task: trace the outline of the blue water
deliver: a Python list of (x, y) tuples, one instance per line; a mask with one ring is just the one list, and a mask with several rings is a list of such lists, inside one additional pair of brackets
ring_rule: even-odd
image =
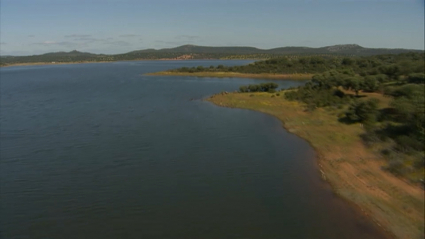
[[(0, 128), (0, 238), (273, 238), (383, 238), (381, 233), (365, 218), (332, 193), (328, 185), (320, 179), (316, 165), (314, 151), (305, 141), (285, 131), (278, 120), (265, 114), (246, 110), (222, 108), (201, 100), (214, 93), (237, 90), (240, 85), (260, 83), (265, 81), (249, 79), (144, 76), (145, 73), (186, 66), (235, 65), (246, 64), (250, 61), (141, 61), (89, 64), (7, 67), (0, 70), (1, 95)], [(299, 82), (277, 81), (281, 88), (296, 86)]]

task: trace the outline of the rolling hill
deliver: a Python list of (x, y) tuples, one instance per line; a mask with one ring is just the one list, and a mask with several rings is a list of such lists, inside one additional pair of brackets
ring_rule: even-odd
[(235, 47), (231, 46), (227, 47), (198, 46), (194, 45), (183, 45), (175, 48), (153, 49), (148, 49), (133, 51), (127, 53), (110, 55), (104, 54), (96, 54), (85, 52), (76, 51), (64, 52), (55, 52), (38, 55), (24, 56), (2, 56), (0, 62), (2, 66), (7, 65), (33, 63), (52, 63), (81, 62), (121, 61), (126, 60), (144, 60), (167, 59), (260, 59), (264, 59), (286, 55), (312, 55), (357, 56), (365, 56), (387, 54), (395, 54), (411, 52), (423, 52), (423, 50), (403, 49), (367, 48), (354, 44), (346, 44), (344, 45), (336, 45), (317, 48), (305, 47), (284, 47), (269, 49), (261, 49), (253, 47)]

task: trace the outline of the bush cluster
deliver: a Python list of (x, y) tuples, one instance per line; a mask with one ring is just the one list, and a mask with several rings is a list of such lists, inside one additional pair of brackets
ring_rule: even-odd
[[(285, 94), (286, 99), (300, 101), (306, 103), (307, 109), (312, 110), (319, 107), (330, 107), (346, 108), (345, 112), (340, 115), (340, 121), (348, 123), (361, 123), (366, 131), (362, 137), (367, 144), (385, 141), (388, 146), (382, 153), (389, 160), (386, 169), (395, 174), (402, 175), (407, 175), (424, 169), (425, 122), (424, 71), (423, 66), (419, 67), (416, 62), (423, 62), (423, 58), (416, 59), (414, 55), (410, 55), (411, 59), (405, 59), (397, 65), (397, 56), (393, 56), (393, 61), (382, 62), (369, 70), (359, 72), (356, 65), (359, 61), (344, 59), (343, 63), (346, 67), (342, 69), (335, 69), (314, 75), (310, 81), (298, 89), (288, 90)], [(360, 92), (379, 92), (393, 99), (387, 108), (379, 108), (379, 101), (375, 98), (363, 98)], [(348, 95), (347, 91), (352, 93)]]
[(269, 92), (273, 93), (278, 88), (278, 84), (274, 83), (263, 83), (261, 84), (244, 86), (240, 86), (238, 91), (243, 93), (246, 92)]
[[(222, 72), (257, 73), (289, 74), (302, 73), (317, 74), (336, 69), (345, 70), (362, 77), (369, 76), (369, 79), (374, 79), (381, 83), (387, 81), (396, 80), (401, 76), (406, 76), (413, 73), (424, 73), (424, 53), (405, 53), (397, 55), (384, 55), (361, 57), (322, 56), (315, 55), (311, 56), (286, 56), (255, 62), (251, 64), (242, 66), (226, 66), (222, 65), (206, 67), (194, 67), (190, 68), (186, 67), (170, 70), (176, 72)], [(413, 76), (413, 74), (411, 79), (416, 82), (423, 80), (423, 75), (419, 75)]]

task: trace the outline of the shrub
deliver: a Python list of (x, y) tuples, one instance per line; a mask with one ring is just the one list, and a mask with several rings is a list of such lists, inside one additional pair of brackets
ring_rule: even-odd
[(394, 159), (389, 161), (388, 166), (384, 167), (384, 169), (385, 169), (392, 173), (396, 175), (401, 175), (403, 170), (403, 161), (399, 159)]
[(362, 86), (363, 90), (369, 92), (374, 92), (378, 90), (379, 88), (379, 81), (378, 81), (376, 76), (367, 76), (364, 80)]
[(407, 80), (410, 83), (424, 84), (425, 82), (425, 74), (423, 73), (411, 73), (413, 74), (409, 74)]
[(423, 155), (418, 157), (414, 160), (413, 165), (413, 167), (417, 169), (421, 169), (422, 168), (425, 166), (425, 156)]
[(249, 92), (249, 90), (247, 86), (240, 86), (239, 88), (239, 92), (243, 92), (241, 93), (245, 92)]
[(379, 114), (378, 107), (378, 100), (374, 98), (366, 101), (356, 101), (350, 105), (349, 109), (346, 113), (346, 117), (351, 121), (355, 122), (359, 122), (367, 124), (372, 124), (376, 122), (378, 114)]
[(242, 86), (239, 88), (241, 92), (268, 92), (273, 93), (277, 91), (274, 89), (278, 88), (278, 85), (275, 83), (261, 83), (263, 84), (255, 85)]

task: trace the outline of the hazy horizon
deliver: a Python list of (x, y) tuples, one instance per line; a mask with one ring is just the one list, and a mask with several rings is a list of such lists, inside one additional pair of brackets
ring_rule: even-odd
[[(170, 49), (191, 45), (191, 46), (204, 47), (242, 47), (240, 48), (246, 47), (251, 48), (256, 48), (261, 50), (265, 50), (276, 49), (274, 48), (262, 48), (251, 46), (247, 46), (243, 45), (239, 46), (235, 45), (236, 46), (208, 46), (204, 45), (188, 44), (182, 44), (184, 45), (179, 45), (171, 47), (159, 48), (150, 48), (136, 49), (124, 52), (112, 53), (111, 54), (100, 52), (101, 53), (96, 53), (87, 51), (83, 51), (76, 49), (71, 50), (67, 50), (53, 51), (36, 54), (32, 54), (35, 55), (39, 55), (51, 53), (68, 52), (77, 51), (82, 53), (103, 54), (107, 55), (122, 54), (128, 53), (132, 51), (140, 51), (153, 49), (155, 50)], [(294, 47), (305, 47), (307, 46), (283, 46), (279, 47), (275, 47), (277, 48)], [(354, 43), (350, 44), (342, 44), (330, 45), (328, 46), (345, 45), (358, 45)], [(329, 47), (327, 46), (321, 46), (317, 47), (307, 47), (308, 48), (318, 48)], [(26, 55), (1, 55), (4, 56), (28, 56)], [(404, 49), (409, 50), (425, 50), (423, 49), (409, 49), (405, 48)], [(386, 48), (387, 49), (402, 49), (404, 48)], [(369, 48), (364, 46), (359, 45), (359, 47)]]
[(424, 49), (424, 2), (416, 0), (382, 0), (352, 1), (326, 0), (320, 2), (285, 0), (248, 1), (234, 0), (227, 1), (221, 0), (182, 0), (178, 1), (164, 0), (152, 1), (118, 0), (90, 0), (86, 1), (76, 0), (40, 0), (36, 1), (22, 0), (1, 0), (1, 22), (0, 51), (1, 55), (31, 55), (52, 52), (77, 50), (84, 52), (111, 54), (123, 53), (135, 50), (171, 48), (187, 44), (206, 46), (248, 46), (263, 49), (290, 46), (317, 47), (345, 44), (355, 44), (369, 48), (385, 48)]

